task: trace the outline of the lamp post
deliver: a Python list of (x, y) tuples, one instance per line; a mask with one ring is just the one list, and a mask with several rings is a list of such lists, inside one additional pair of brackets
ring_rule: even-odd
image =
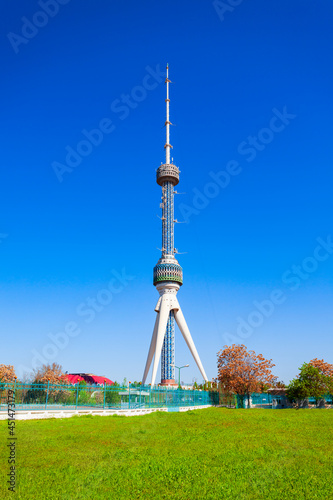
[(174, 364), (170, 365), (173, 366), (179, 370), (179, 387), (181, 387), (180, 382), (180, 371), (182, 368), (189, 367), (189, 364), (187, 364), (183, 366), (179, 367)]

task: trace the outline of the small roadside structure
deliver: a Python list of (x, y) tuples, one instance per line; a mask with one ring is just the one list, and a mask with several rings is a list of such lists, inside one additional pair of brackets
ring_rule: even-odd
[(286, 388), (270, 388), (272, 389), (268, 389), (267, 393), (271, 395), (272, 399), (272, 408), (275, 409), (291, 408), (293, 406), (291, 402), (289, 400), (286, 394)]
[(121, 409), (136, 408), (145, 408), (147, 401), (148, 403), (147, 399), (150, 394), (148, 391), (132, 389), (127, 389), (129, 390), (121, 391), (118, 393), (121, 398)]

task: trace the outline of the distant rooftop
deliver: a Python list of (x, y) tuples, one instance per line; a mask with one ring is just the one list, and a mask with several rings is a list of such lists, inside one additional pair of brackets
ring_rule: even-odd
[(76, 384), (81, 381), (85, 381), (87, 384), (91, 384), (104, 385), (104, 383), (108, 385), (113, 385), (114, 383), (113, 381), (106, 377), (94, 375), (95, 374), (79, 373), (75, 373), (71, 374), (66, 374), (65, 376), (66, 378), (70, 384)]

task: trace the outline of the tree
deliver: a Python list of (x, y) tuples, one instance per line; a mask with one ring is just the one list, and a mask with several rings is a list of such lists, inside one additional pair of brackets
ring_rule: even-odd
[(65, 376), (62, 370), (62, 366), (56, 363), (51, 364), (53, 365), (47, 364), (49, 365), (42, 365), (42, 367), (34, 370), (34, 383), (42, 383), (47, 384), (48, 382), (51, 384), (64, 384)]
[(270, 371), (275, 366), (271, 360), (266, 360), (262, 354), (257, 354), (253, 351), (248, 351), (245, 345), (240, 345), (234, 344), (231, 346), (224, 346), (224, 349), (218, 352), (218, 360), (217, 364), (218, 368), (218, 380), (226, 394), (236, 394), (240, 396), (243, 401), (246, 396), (248, 400), (248, 405), (250, 402), (250, 394), (253, 392), (261, 392), (274, 384), (277, 379)]
[(47, 389), (48, 382), (51, 385), (64, 385), (66, 381), (61, 365), (54, 363), (51, 365), (42, 365), (42, 367), (34, 370), (32, 376), (33, 384), (41, 384), (42, 386), (37, 387), (33, 386), (28, 390), (25, 396), (25, 402), (30, 404), (34, 402), (41, 403), (45, 403), (48, 394), (49, 401), (55, 402), (59, 399), (65, 400), (68, 393), (64, 394), (64, 389), (53, 388)]
[[(320, 363), (324, 360), (313, 360), (309, 363), (305, 363), (301, 366), (300, 371), (296, 378), (291, 381), (287, 388), (286, 394), (290, 400), (296, 402), (297, 406), (300, 406), (301, 401), (313, 396), (317, 400), (322, 398), (326, 394), (332, 392), (333, 386), (333, 377), (325, 374), (328, 373), (326, 365), (331, 366), (326, 363), (322, 364)], [(319, 365), (315, 366), (315, 364)], [(320, 364), (321, 368), (319, 368)]]
[(112, 406), (116, 407), (120, 405), (121, 399), (121, 395), (120, 397), (119, 392), (121, 389), (121, 385), (115, 381), (113, 385), (114, 386), (108, 386), (106, 389), (105, 401), (108, 407), (112, 407)]
[(314, 359), (310, 361), (310, 364), (315, 367), (319, 369), (321, 373), (329, 377), (333, 377), (333, 365), (326, 362), (322, 359), (322, 360), (315, 358)]
[(204, 381), (204, 383), (202, 385), (202, 390), (207, 391), (211, 391), (212, 389), (212, 382), (208, 381)]
[(13, 382), (17, 379), (17, 375), (16, 377), (14, 366), (10, 365), (8, 365), (0, 364), (0, 382), (4, 383), (9, 382)]
[(286, 388), (286, 386), (284, 382), (282, 381), (278, 381), (274, 383), (273, 387), (278, 389), (282, 389)]

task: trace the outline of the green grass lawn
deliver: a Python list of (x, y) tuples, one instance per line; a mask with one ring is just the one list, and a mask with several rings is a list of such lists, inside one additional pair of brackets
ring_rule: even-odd
[(333, 410), (240, 410), (216, 408), (181, 413), (158, 413), (133, 417), (108, 417), (88, 416), (48, 420), (16, 421), (17, 451), (17, 483), (16, 494), (7, 491), (6, 478), (8, 471), (6, 443), (8, 434), (6, 421), (0, 421), (1, 442), (0, 469), (0, 498), (41, 499), (116, 499), (278, 499), (333, 499)]

